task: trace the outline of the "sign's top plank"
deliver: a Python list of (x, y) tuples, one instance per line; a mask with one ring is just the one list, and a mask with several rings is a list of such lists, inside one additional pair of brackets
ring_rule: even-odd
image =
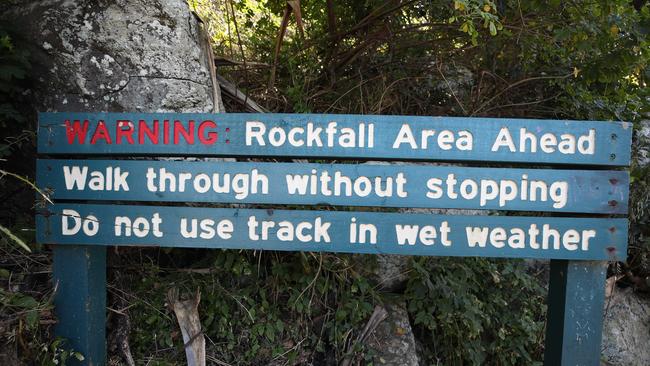
[(632, 129), (630, 123), (620, 122), (441, 117), (310, 114), (189, 114), (167, 113), (39, 113), (38, 150), (41, 154), (126, 155), (158, 155), (247, 156), (418, 160), (441, 161), (479, 161), (550, 164), (629, 166)]
[(628, 209), (629, 175), (627, 171), (478, 168), (420, 165), (326, 164), (242, 162), (190, 162), (186, 161), (37, 159), (37, 186), (50, 193), (53, 200), (93, 200), (237, 203), (435, 208), (481, 209), (616, 214), (626, 214)]

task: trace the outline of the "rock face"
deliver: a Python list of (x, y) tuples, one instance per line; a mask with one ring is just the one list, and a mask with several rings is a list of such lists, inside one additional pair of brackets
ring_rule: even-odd
[(415, 339), (410, 324), (405, 304), (400, 304), (387, 305), (386, 309), (388, 313), (388, 317), (379, 324), (368, 342), (368, 346), (374, 350), (375, 355), (373, 360), (375, 365), (406, 366), (415, 366), (419, 365), (419, 360), (417, 355)]
[(6, 4), (0, 13), (0, 18), (25, 39), (19, 41), (30, 45), (36, 82), (32, 93), (39, 111), (131, 111), (154, 112), (222, 112), (218, 86), (214, 88), (206, 43), (198, 22), (184, 0), (51, 1)]
[(650, 165), (650, 120), (646, 120), (641, 122), (639, 127), (635, 134), (635, 138), (633, 144), (633, 151), (635, 160), (639, 167), (644, 167)]
[[(602, 357), (605, 365), (640, 365), (650, 365), (650, 295), (635, 292), (630, 288), (622, 289), (616, 289), (610, 299), (605, 300), (607, 308), (603, 326)], [(633, 164), (640, 168), (646, 168), (650, 163), (650, 121), (641, 121), (635, 132), (632, 148)], [(647, 212), (648, 194), (642, 187), (632, 186), (632, 192), (637, 194), (636, 198), (630, 201), (632, 213), (632, 226), (634, 228), (636, 216), (643, 216), (642, 212)], [(644, 239), (633, 234), (629, 245), (639, 247), (641, 243), (634, 243)]]
[(631, 288), (615, 291), (611, 297), (605, 301), (606, 311), (603, 328), (602, 358), (606, 365), (646, 366), (650, 364), (650, 348), (648, 342), (650, 338), (650, 298), (634, 293)]

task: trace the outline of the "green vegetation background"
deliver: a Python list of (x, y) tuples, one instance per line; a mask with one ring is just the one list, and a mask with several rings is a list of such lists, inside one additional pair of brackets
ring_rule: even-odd
[[(291, 112), (518, 117), (639, 122), (649, 118), (650, 6), (643, 1), (614, 0), (536, 1), (422, 1), (366, 1), (190, 0), (189, 4), (208, 28), (219, 67), (218, 72), (271, 112)], [(375, 257), (332, 254), (125, 248), (113, 251), (109, 260), (109, 350), (113, 362), (121, 363), (118, 329), (126, 326), (122, 314), (128, 314), (130, 322), (129, 346), (138, 364), (182, 364), (185, 358), (176, 321), (164, 302), (167, 289), (175, 286), (185, 293), (202, 292), (201, 318), (207, 341), (208, 361), (232, 364), (301, 364), (334, 365), (347, 358), (359, 364), (371, 363), (373, 351), (355, 340), (377, 304), (405, 302), (424, 364), (463, 365), (467, 364), (528, 365), (542, 360), (546, 306), (543, 274), (535, 273), (523, 261), (478, 259), (410, 258), (407, 270), (408, 282), (398, 292), (385, 292), (373, 273), (376, 267)], [(48, 249), (34, 244), (33, 217), (34, 191), (24, 180), (34, 181), (35, 121), (23, 112), (29, 109), (30, 59), (18, 36), (0, 26), (0, 186), (0, 349), (27, 364), (60, 364), (70, 357), (81, 357), (52, 335), (50, 260)], [(650, 200), (648, 170), (633, 165), (629, 262), (612, 264), (610, 273), (625, 275), (630, 283), (650, 276)], [(229, 111), (247, 110), (240, 100), (224, 98)]]

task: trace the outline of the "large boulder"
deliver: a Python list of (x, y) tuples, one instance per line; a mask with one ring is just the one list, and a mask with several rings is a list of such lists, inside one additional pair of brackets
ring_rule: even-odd
[(33, 94), (36, 107), (41, 111), (70, 111), (221, 112), (218, 87), (213, 86), (213, 70), (206, 40), (199, 23), (184, 0), (151, 0), (69, 1), (49, 0), (51, 1), (13, 2), (0, 9), (0, 19), (23, 38), (18, 41), (30, 46), (35, 80)]
[(650, 298), (634, 292), (631, 287), (626, 289), (617, 289), (605, 302), (605, 315), (603, 327), (602, 357), (604, 365), (629, 366), (645, 366), (650, 365)]
[(416, 343), (410, 323), (406, 306), (404, 303), (386, 305), (387, 318), (380, 323), (375, 330), (370, 338), (368, 345), (373, 351), (374, 355), (373, 360), (375, 365), (396, 366), (415, 366), (419, 365), (419, 360), (416, 349)]

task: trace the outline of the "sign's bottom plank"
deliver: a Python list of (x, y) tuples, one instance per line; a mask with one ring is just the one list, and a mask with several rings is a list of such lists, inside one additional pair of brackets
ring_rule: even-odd
[(37, 241), (43, 244), (126, 245), (201, 248), (258, 249), (292, 251), (317, 251), (350, 253), (521, 258), (588, 260), (624, 260), (627, 252), (627, 219), (534, 217), (514, 216), (452, 216), (423, 214), (253, 209), (73, 204), (53, 204), (37, 214)]

